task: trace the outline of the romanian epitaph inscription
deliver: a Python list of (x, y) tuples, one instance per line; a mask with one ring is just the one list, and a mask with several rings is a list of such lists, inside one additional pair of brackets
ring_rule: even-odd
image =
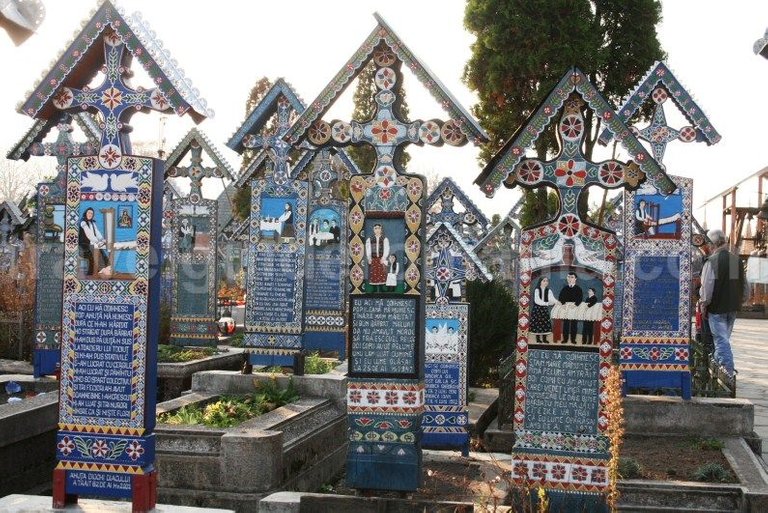
[(334, 255), (322, 256), (315, 256), (314, 259), (308, 261), (306, 274), (305, 301), (305, 310), (338, 310), (343, 308), (344, 302), (341, 270), (342, 260), (338, 253)]
[(297, 263), (295, 254), (289, 253), (275, 253), (271, 251), (257, 251), (255, 255), (256, 267), (254, 271), (254, 280), (255, 290), (249, 290), (258, 306), (254, 313), (254, 322), (273, 323), (292, 323), (295, 319), (294, 305), (297, 283), (296, 277), (297, 269)]
[(598, 382), (594, 378), (598, 371), (600, 356), (595, 352), (583, 352), (538, 350), (532, 349), (529, 358), (529, 373), (527, 383), (526, 413), (525, 428), (531, 430), (552, 431), (564, 433), (597, 434)]
[[(37, 308), (38, 324), (61, 324), (62, 300), (62, 276), (63, 244), (55, 243), (49, 243), (50, 251), (41, 251), (38, 256), (39, 260), (37, 282)], [(39, 298), (46, 298), (41, 302)]]
[(632, 312), (632, 323), (633, 329), (641, 331), (677, 331), (679, 327), (679, 290), (680, 286), (679, 271), (679, 257), (675, 256), (666, 257), (660, 256), (639, 256), (635, 261), (634, 290), (634, 300), (636, 307)]
[(78, 335), (73, 344), (76, 369), (73, 383), (75, 416), (129, 420), (131, 416), (131, 392), (133, 335), (135, 306), (127, 304), (108, 304), (88, 302), (76, 303), (74, 327)]
[(183, 270), (179, 277), (184, 279), (178, 282), (177, 292), (178, 296), (177, 303), (177, 314), (181, 316), (188, 315), (206, 315), (208, 312), (209, 294), (208, 281), (208, 273), (209, 265), (206, 261), (205, 263), (188, 263), (183, 266)]
[(357, 375), (374, 374), (410, 375), (416, 373), (416, 356), (415, 352), (417, 332), (417, 300), (410, 298), (398, 298), (352, 297), (353, 320), (351, 326), (351, 374)]

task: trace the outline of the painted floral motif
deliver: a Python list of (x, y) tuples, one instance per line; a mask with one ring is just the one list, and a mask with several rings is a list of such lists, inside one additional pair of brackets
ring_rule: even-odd
[(351, 124), (340, 121), (334, 123), (332, 129), (332, 136), (333, 140), (339, 143), (345, 143), (351, 140), (352, 136), (352, 129)]
[(517, 178), (522, 182), (526, 184), (533, 184), (539, 181), (542, 177), (543, 169), (540, 162), (533, 160), (525, 160), (519, 165), (517, 173)]
[(558, 230), (566, 237), (571, 238), (576, 235), (579, 231), (581, 226), (580, 221), (575, 215), (571, 214), (567, 214), (562, 216), (558, 222)]
[(375, 144), (386, 145), (395, 143), (399, 131), (398, 126), (388, 119), (376, 120), (372, 125), (371, 132)]
[(599, 175), (600, 181), (607, 185), (611, 186), (620, 182), (623, 177), (623, 166), (617, 162), (611, 161), (603, 164), (600, 168)]
[(560, 132), (565, 140), (572, 140), (578, 139), (581, 135), (584, 127), (582, 118), (578, 115), (568, 115), (563, 118), (560, 124)]
[(322, 120), (316, 120), (310, 127), (308, 131), (308, 139), (315, 145), (319, 146), (328, 142), (331, 137), (331, 129), (329, 124)]
[(75, 445), (71, 439), (67, 436), (64, 436), (61, 441), (57, 445), (57, 447), (61, 453), (65, 456), (67, 456), (74, 451)]
[(514, 463), (514, 472), (517, 476), (522, 477), (527, 477), (528, 475), (528, 466), (526, 462), (519, 461)]
[(423, 143), (428, 144), (435, 144), (440, 142), (441, 138), (441, 130), (440, 126), (437, 122), (433, 121), (428, 121), (421, 124), (419, 128), (419, 138)]
[(586, 481), (588, 476), (588, 472), (587, 468), (580, 466), (575, 466), (572, 470), (571, 476), (574, 481)]
[(548, 472), (546, 464), (542, 463), (534, 463), (532, 469), (532, 475), (534, 479), (538, 479), (542, 480), (546, 479)]
[(651, 95), (652, 99), (656, 104), (660, 104), (667, 100), (668, 96), (667, 91), (663, 88), (659, 87), (654, 90)]
[(122, 104), (123, 98), (123, 94), (121, 90), (115, 87), (111, 87), (103, 91), (101, 100), (105, 106), (112, 110)]
[(140, 458), (142, 454), (144, 454), (145, 450), (138, 441), (131, 441), (126, 450), (126, 454), (130, 457), (133, 462)]
[(564, 465), (559, 464), (556, 464), (552, 466), (551, 472), (553, 479), (558, 480), (562, 480), (566, 477), (567, 469)]
[(558, 161), (555, 171), (558, 185), (564, 185), (568, 187), (581, 186), (585, 185), (587, 174), (585, 162), (571, 159), (565, 161)]
[(387, 67), (383, 67), (378, 69), (375, 75), (375, 84), (379, 89), (388, 90), (392, 88), (396, 82), (397, 78), (395, 72), (391, 68)]
[(441, 130), (441, 135), (444, 141), (449, 145), (458, 146), (464, 143), (466, 139), (458, 123), (453, 120), (448, 120), (443, 126)]

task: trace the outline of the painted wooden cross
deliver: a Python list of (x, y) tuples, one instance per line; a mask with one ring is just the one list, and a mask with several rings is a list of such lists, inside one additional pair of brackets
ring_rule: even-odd
[[(63, 220), (64, 265), (61, 316), (61, 370), (58, 432), (56, 436), (57, 465), (53, 477), (53, 506), (58, 509), (86, 495), (132, 498), (134, 513), (150, 511), (155, 507), (157, 476), (154, 461), (157, 345), (160, 313), (158, 256), (161, 252), (161, 227), (164, 162), (150, 157), (131, 155), (128, 121), (133, 113), (170, 110), (180, 115), (188, 112), (198, 122), (212, 113), (159, 43), (139, 15), (125, 16), (108, 0), (104, 1), (18, 109), (37, 120), (59, 120), (63, 112), (88, 111), (99, 116), (101, 136), (97, 154), (74, 156), (67, 159), (66, 204)], [(125, 83), (132, 57), (141, 63), (156, 89), (132, 89)], [(104, 82), (92, 91), (87, 85), (101, 70)]]
[[(350, 267), (350, 365), (347, 406), (350, 441), (347, 462), (347, 484), (358, 489), (416, 490), (421, 484), (420, 426), (424, 407), (424, 278), (425, 214), (423, 207), (426, 185), (424, 177), (405, 174), (398, 157), (408, 144), (462, 145), (469, 141), (477, 143), (488, 139), (480, 127), (416, 58), (380, 16), (375, 15), (378, 25), (344, 67), (292, 125), (284, 139), (295, 146), (306, 140), (316, 147), (362, 145), (373, 146), (376, 159), (370, 174), (350, 178), (349, 241)], [(372, 61), (374, 65), (375, 113), (368, 121), (326, 121), (321, 119), (344, 89)], [(402, 66), (407, 66), (451, 116), (447, 121), (405, 121), (400, 116)]]
[[(511, 140), (491, 160), (476, 182), (490, 197), (500, 185), (536, 188), (545, 185), (556, 188), (560, 200), (557, 215), (550, 221), (524, 229), (521, 238), (519, 288), (520, 311), (514, 360), (504, 366), (502, 386), (505, 397), (514, 397), (514, 410), (503, 409), (512, 419), (500, 419), (500, 424), (511, 423), (517, 438), (512, 452), (513, 478), (518, 483), (539, 482), (546, 491), (552, 509), (605, 511), (603, 494), (612, 484), (608, 467), (611, 456), (608, 383), (613, 358), (614, 286), (616, 281), (617, 235), (582, 218), (578, 209), (578, 197), (590, 184), (605, 188), (635, 188), (646, 178), (667, 194), (676, 187), (580, 69), (570, 69)], [(622, 144), (632, 159), (626, 164), (614, 159), (598, 162), (589, 161), (582, 151), (586, 132), (583, 109), (590, 108)], [(556, 156), (547, 162), (524, 155), (560, 111), (557, 132), (560, 148)], [(560, 393), (552, 396), (547, 380), (557, 374)]]
[(198, 140), (192, 139), (189, 144), (189, 150), (191, 162), (189, 166), (169, 166), (166, 177), (175, 178), (185, 177), (190, 179), (190, 187), (189, 198), (190, 202), (194, 203), (203, 198), (202, 191), (202, 183), (204, 178), (233, 178), (226, 168), (220, 165), (216, 165), (212, 167), (204, 167), (202, 155), (203, 148)]
[(286, 96), (280, 96), (277, 100), (277, 106), (276, 110), (277, 120), (277, 124), (270, 133), (253, 134), (249, 134), (244, 137), (242, 141), (243, 147), (250, 149), (262, 148), (266, 151), (272, 150), (272, 178), (275, 183), (279, 185), (283, 185), (288, 181), (290, 173), (289, 166), (289, 153), (291, 149), (291, 145), (285, 142), (282, 137), (288, 129), (290, 124), (291, 114), (295, 112), (295, 108)]
[[(638, 191), (623, 194), (624, 247), (622, 332), (619, 363), (622, 373), (625, 393), (632, 389), (659, 390), (677, 389), (685, 400), (691, 397), (690, 352), (690, 301), (692, 224), (691, 203), (693, 181), (685, 178), (670, 176), (678, 189), (671, 195), (662, 193), (651, 184)], [(654, 111), (650, 124), (642, 129), (632, 128), (638, 138), (649, 143), (655, 159), (661, 164), (667, 144), (675, 140), (685, 142), (702, 141), (709, 145), (717, 143), (721, 138), (707, 117), (665, 64), (659, 61), (653, 65), (626, 99), (617, 114), (627, 123), (643, 105), (653, 101)], [(690, 124), (679, 129), (668, 126), (665, 109), (671, 102)], [(598, 141), (606, 145), (613, 137), (609, 132), (604, 132)], [(646, 279), (649, 269), (653, 269), (654, 280)]]
[(54, 182), (63, 183), (65, 179), (67, 159), (72, 156), (87, 155), (94, 154), (96, 147), (95, 142), (89, 137), (87, 142), (75, 142), (72, 136), (73, 129), (71, 115), (66, 115), (56, 127), (58, 131), (58, 135), (55, 142), (50, 143), (36, 142), (29, 147), (29, 154), (33, 156), (54, 156), (57, 160), (57, 174)]
[(133, 114), (140, 111), (154, 110), (164, 112), (173, 109), (160, 88), (145, 89), (141, 88), (133, 89), (124, 81), (130, 74), (129, 61), (130, 53), (126, 52), (125, 44), (119, 35), (112, 30), (106, 30), (103, 38), (104, 52), (104, 63), (102, 70), (105, 76), (103, 81), (96, 89), (84, 88), (63, 87), (58, 90), (53, 99), (53, 103), (56, 108), (70, 112), (81, 110), (88, 110), (98, 114), (101, 131), (100, 149), (98, 154), (101, 165), (108, 169), (115, 169), (119, 164), (123, 155), (131, 153), (130, 138), (125, 136), (132, 130), (128, 123)]

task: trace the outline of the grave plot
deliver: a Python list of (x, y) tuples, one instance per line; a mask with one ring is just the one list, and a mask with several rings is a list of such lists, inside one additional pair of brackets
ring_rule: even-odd
[[(87, 113), (72, 115), (62, 112), (58, 118), (37, 120), (27, 133), (6, 156), (13, 160), (27, 160), (32, 156), (54, 156), (57, 160), (57, 174), (53, 181), (37, 184), (37, 199), (35, 335), (33, 362), (35, 377), (55, 374), (60, 364), (61, 313), (61, 297), (64, 255), (64, 225), (66, 166), (68, 157), (95, 153), (101, 133), (91, 115)], [(73, 137), (73, 120), (82, 130), (88, 140), (76, 143)], [(54, 126), (59, 133), (54, 142), (43, 142)]]
[[(349, 486), (360, 489), (416, 490), (421, 482), (421, 463), (420, 430), (424, 403), (423, 362), (425, 213), (423, 207), (426, 184), (422, 177), (404, 174), (399, 157), (400, 150), (405, 144), (462, 145), (471, 140), (476, 143), (487, 139), (479, 126), (416, 58), (380, 16), (376, 15), (378, 24), (343, 68), (292, 125), (284, 139), (296, 146), (306, 141), (318, 148), (366, 144), (373, 146), (377, 157), (371, 174), (350, 177), (351, 202), (349, 212), (350, 347), (347, 407), (350, 437), (346, 476)], [(372, 61), (375, 67), (376, 111), (371, 120), (327, 121), (322, 118), (347, 86)], [(407, 66), (441, 103), (452, 119), (445, 121), (404, 121), (400, 111), (402, 81), (401, 66)]]
[[(217, 248), (218, 234), (218, 201), (211, 199), (204, 199), (202, 191), (203, 180), (207, 178), (234, 179), (232, 169), (203, 133), (193, 128), (171, 153), (166, 161), (166, 178), (189, 178), (192, 187), (187, 197), (171, 200), (169, 216), (171, 223), (171, 252), (169, 256), (173, 274), (173, 295), (171, 305), (170, 343), (174, 345), (185, 346), (217, 346), (218, 334), (216, 313), (218, 284)], [(203, 154), (213, 163), (213, 167), (204, 167)], [(189, 154), (191, 164), (183, 167), (179, 164)], [(132, 222), (127, 218), (126, 224)]]
[[(545, 489), (552, 509), (603, 511), (607, 508), (603, 494), (613, 485), (609, 468), (613, 448), (609, 434), (607, 386), (613, 350), (613, 311), (617, 240), (615, 234), (580, 218), (576, 200), (584, 188), (592, 184), (605, 188), (635, 188), (646, 179), (666, 194), (676, 187), (579, 69), (569, 70), (512, 139), (495, 155), (475, 182), (491, 197), (501, 185), (534, 188), (547, 185), (557, 190), (560, 210), (553, 221), (525, 229), (521, 235), (519, 294), (520, 309), (515, 359), (510, 370), (515, 379), (515, 400), (513, 424), (516, 439), (512, 454), (512, 478), (522, 485), (536, 480)], [(627, 163), (615, 160), (588, 162), (582, 151), (585, 109), (590, 109), (616, 134), (622, 134), (622, 144), (633, 160)], [(548, 162), (526, 157), (526, 152), (556, 116), (560, 152)]]
[[(158, 44), (140, 16), (126, 16), (105, 0), (18, 110), (36, 119), (52, 119), (64, 112), (97, 112), (103, 121), (99, 143), (94, 154), (69, 158), (67, 162), (62, 315), (62, 352), (58, 430), (56, 452), (58, 461), (53, 480), (53, 505), (60, 508), (86, 495), (132, 498), (134, 511), (148, 511), (156, 505), (156, 473), (154, 466), (154, 417), (160, 280), (157, 261), (150, 256), (160, 254), (163, 161), (131, 154), (129, 118), (136, 112), (152, 110), (191, 114), (198, 123), (209, 113), (201, 99), (187, 86), (176, 88), (185, 79), (172, 61), (156, 59)], [(130, 75), (130, 56), (138, 59), (157, 88), (133, 89), (124, 81)], [(101, 70), (104, 79), (94, 90), (87, 87)], [(130, 227), (119, 224), (123, 211), (133, 220)]]

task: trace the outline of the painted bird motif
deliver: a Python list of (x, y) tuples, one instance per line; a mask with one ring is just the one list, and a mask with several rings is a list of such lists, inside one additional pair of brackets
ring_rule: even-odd
[(88, 188), (92, 191), (103, 191), (107, 189), (108, 185), (109, 176), (105, 174), (100, 174), (89, 172), (85, 172), (82, 177), (81, 187)]
[(109, 175), (110, 183), (110, 188), (114, 191), (121, 192), (126, 192), (129, 188), (134, 189), (138, 189), (138, 184), (136, 178), (133, 173), (122, 173), (120, 174), (113, 174)]

